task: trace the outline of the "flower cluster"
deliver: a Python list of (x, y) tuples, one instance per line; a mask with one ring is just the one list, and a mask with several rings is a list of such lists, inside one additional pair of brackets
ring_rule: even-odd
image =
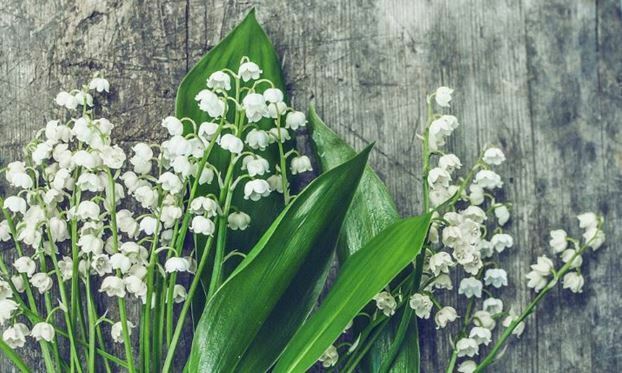
[[(58, 93), (55, 102), (64, 109), (67, 119), (51, 120), (26, 147), (24, 160), (10, 163), (5, 169), (6, 180), (17, 192), (0, 200), (5, 219), (0, 222), (0, 240), (13, 242), (18, 257), (10, 266), (0, 263), (0, 325), (11, 324), (3, 333), (3, 340), (11, 348), (23, 347), (28, 335), (39, 341), (52, 342), (61, 326), (53, 325), (55, 311), (62, 311), (72, 348), (71, 364), (79, 364), (77, 339), (89, 342), (89, 354), (95, 354), (95, 333), (101, 333), (101, 324), (109, 323), (112, 340), (129, 345), (129, 334), (139, 320), (128, 321), (124, 311), (126, 299), (135, 298), (143, 304), (143, 322), (149, 324), (153, 315), (170, 318), (155, 320), (172, 326), (172, 304), (183, 303), (182, 313), (176, 325), (180, 328), (199, 283), (198, 276), (190, 280), (190, 288), (185, 287), (178, 279), (205, 270), (210, 245), (215, 245), (220, 261), (214, 266), (210, 290), (223, 282), (221, 264), (225, 247), (214, 242), (217, 235), (223, 243), (228, 230), (244, 230), (252, 223), (250, 214), (232, 205), (233, 195), (239, 190), (245, 200), (257, 201), (274, 193), (281, 193), (286, 203), (291, 199), (288, 176), (311, 171), (310, 159), (290, 148), (291, 131), (306, 125), (305, 115), (288, 107), (284, 100), (284, 94), (262, 75), (261, 67), (244, 57), (237, 72), (225, 69), (209, 75), (205, 88), (196, 93), (196, 105), (208, 116), (206, 121), (198, 123), (189, 118), (166, 117), (161, 124), (169, 137), (160, 144), (135, 143), (128, 154), (112, 141), (113, 124), (107, 118), (96, 118), (93, 94), (105, 94), (110, 88), (108, 81), (99, 75), (81, 89)], [(91, 288), (118, 300), (121, 320), (114, 321), (97, 311)], [(206, 239), (205, 248), (186, 250), (186, 234)], [(228, 160), (226, 166), (212, 164), (210, 154), (223, 153)], [(33, 289), (45, 299), (45, 312), (37, 310)], [(78, 322), (86, 313), (89, 325), (96, 325), (97, 331), (87, 330)], [(62, 365), (44, 352), (47, 368)], [(53, 287), (61, 294), (57, 304), (50, 298)], [(177, 340), (169, 341), (169, 356)], [(276, 161), (265, 154), (277, 154)], [(204, 188), (214, 192), (200, 194)]]

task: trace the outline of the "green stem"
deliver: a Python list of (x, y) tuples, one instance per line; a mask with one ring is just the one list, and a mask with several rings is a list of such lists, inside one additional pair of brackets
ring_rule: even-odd
[[(88, 371), (94, 373), (95, 371), (95, 350), (96, 346), (95, 344), (96, 338), (95, 325), (97, 321), (93, 307), (92, 296), (91, 292), (90, 275), (85, 276), (85, 284), (87, 300), (88, 326), (89, 330), (88, 331)], [(91, 254), (89, 254), (89, 263), (91, 259)]]
[(15, 351), (8, 346), (1, 338), (0, 341), (0, 348), (4, 353), (7, 358), (14, 364), (17, 369), (24, 373), (28, 373), (32, 371), (19, 356)]

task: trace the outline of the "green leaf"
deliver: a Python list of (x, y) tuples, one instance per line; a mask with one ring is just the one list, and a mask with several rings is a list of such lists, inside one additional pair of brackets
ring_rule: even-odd
[[(206, 87), (206, 80), (213, 72), (227, 68), (237, 72), (242, 57), (247, 56), (252, 61), (258, 64), (263, 71), (261, 78), (272, 80), (275, 86), (285, 92), (286, 89), (279, 61), (271, 42), (264, 31), (258, 23), (255, 16), (255, 11), (251, 10), (242, 22), (216, 46), (207, 53), (190, 71), (184, 78), (178, 90), (176, 100), (176, 114), (178, 118), (189, 117), (199, 124), (210, 119), (206, 112), (200, 110), (195, 99), (196, 94)], [(247, 251), (256, 243), (258, 239), (267, 229), (284, 207), (283, 198), (278, 192), (256, 202), (243, 199), (242, 187), (233, 198), (233, 205), (246, 212), (251, 216), (253, 224), (243, 231), (228, 232), (228, 248)], [(209, 160), (213, 164), (220, 170), (225, 169), (231, 154), (217, 146), (213, 150)], [(273, 164), (277, 164), (278, 156), (277, 146), (271, 146), (265, 151), (256, 152)], [(258, 124), (264, 129), (271, 128), (270, 121), (265, 119)], [(202, 189), (203, 193), (216, 192), (215, 187)], [(293, 141), (285, 144), (285, 152), (293, 147)], [(268, 87), (265, 83), (258, 87), (259, 93)], [(228, 121), (233, 122), (233, 108), (228, 115)], [(251, 85), (252, 81), (241, 85), (246, 87)]]
[[(299, 306), (289, 310), (287, 305), (296, 305), (299, 299), (294, 298), (296, 294), (317, 294), (319, 286), (316, 280), (325, 269), (314, 267), (318, 258), (329, 258), (332, 254), (345, 215), (364, 168), (370, 149), (369, 147), (351, 160), (322, 175), (311, 183), (278, 217), (243, 261), (210, 300), (196, 330), (187, 369), (193, 372), (222, 372), (239, 371), (238, 367), (259, 366), (252, 364), (240, 363), (247, 351), (258, 350), (254, 343), (273, 343), (277, 346), (283, 346), (310, 311), (312, 303), (299, 315), (287, 316), (299, 311)], [(269, 364), (277, 358), (282, 349), (270, 349), (272, 356), (264, 357), (263, 361)], [(273, 326), (271, 331), (263, 328), (267, 321)], [(300, 281), (301, 276), (309, 276), (309, 282)], [(285, 318), (281, 324), (275, 314)]]
[(394, 224), (375, 237), (365, 246), (350, 257), (344, 264), (329, 293), (319, 308), (296, 333), (286, 348), (274, 369), (274, 373), (289, 372), (303, 372), (315, 363), (322, 354), (342, 333), (346, 326), (371, 299), (414, 259), (421, 249), (427, 235), (431, 214), (405, 219)]
[[(344, 262), (350, 256), (366, 244), (376, 235), (393, 223), (399, 220), (399, 215), (392, 198), (383, 182), (371, 168), (367, 166), (345, 220), (337, 246), (340, 261)], [(356, 152), (324, 123), (318, 115), (313, 106), (309, 110), (309, 121), (318, 158), (323, 171), (329, 170)], [(364, 371), (377, 371), (393, 340), (400, 321), (399, 317), (392, 317), (370, 349), (362, 363)], [(396, 358), (393, 367), (399, 371), (418, 372), (419, 350), (417, 336), (417, 322), (414, 318), (408, 329), (406, 337)], [(353, 328), (356, 336), (357, 334), (356, 323)]]

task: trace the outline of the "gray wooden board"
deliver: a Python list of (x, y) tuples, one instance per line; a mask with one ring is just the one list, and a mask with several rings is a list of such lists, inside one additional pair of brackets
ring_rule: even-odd
[[(507, 198), (515, 203), (510, 229), (515, 238), (515, 247), (502, 257), (513, 285), (501, 293), (508, 304), (525, 304), (533, 294), (526, 289), (523, 275), (534, 258), (547, 250), (548, 230), (563, 227), (578, 235), (575, 214), (588, 210), (599, 210), (606, 216), (607, 247), (586, 258), (583, 268), (587, 281), (582, 295), (554, 290), (545, 305), (529, 320), (525, 334), (511, 346), (495, 369), (506, 372), (615, 372), (622, 369), (620, 275), (618, 254), (622, 233), (618, 226), (622, 212), (622, 132), (619, 124), (622, 119), (622, 44), (621, 3), (610, 0), (505, 0), (487, 1), (377, 0), (227, 1), (223, 0), (151, 1), (120, 1), (0, 0), (0, 161), (2, 165), (19, 158), (23, 144), (55, 114), (53, 99), (57, 91), (86, 81), (94, 71), (104, 70), (113, 87), (105, 114), (117, 125), (115, 135), (126, 147), (139, 140), (161, 139), (160, 119), (172, 113), (176, 87), (188, 68), (213, 46), (254, 6), (281, 58), (293, 103), (302, 109), (313, 101), (324, 120), (358, 150), (373, 140), (377, 143), (370, 162), (387, 184), (404, 216), (420, 212), (421, 149), (415, 135), (424, 120), (424, 95), (442, 84), (457, 89), (451, 110), (463, 123), (448, 146), (469, 165), (485, 144), (499, 144), (506, 152), (509, 161), (499, 170), (505, 177)], [(423, 372), (441, 372), (451, 352), (447, 333), (437, 333), (431, 325), (423, 323)], [(36, 347), (27, 347), (27, 362), (37, 370), (44, 368)], [(7, 359), (0, 357), (0, 371), (12, 371)], [(306, 135), (299, 135), (301, 146), (307, 147)], [(458, 299), (447, 297), (443, 301), (454, 305)], [(137, 319), (136, 307), (132, 308), (129, 318)]]

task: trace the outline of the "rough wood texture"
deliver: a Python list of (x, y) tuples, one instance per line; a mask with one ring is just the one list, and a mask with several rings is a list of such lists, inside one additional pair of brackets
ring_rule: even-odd
[[(619, 124), (622, 119), (622, 41), (621, 4), (612, 0), (506, 0), (492, 1), (369, 0), (235, 1), (215, 0), (159, 1), (65, 1), (1, 0), (0, 5), (0, 134), (0, 159), (3, 165), (20, 156), (20, 149), (54, 112), (52, 102), (57, 89), (85, 81), (95, 70), (104, 70), (114, 87), (107, 113), (118, 126), (116, 134), (125, 142), (156, 138), (160, 119), (172, 112), (175, 88), (186, 71), (254, 6), (280, 54), (294, 103), (301, 108), (313, 101), (326, 122), (358, 149), (376, 140), (371, 162), (394, 194), (403, 215), (419, 212), (420, 147), (415, 135), (423, 120), (425, 94), (442, 84), (457, 89), (452, 109), (463, 123), (449, 147), (469, 164), (486, 143), (501, 144), (510, 159), (500, 170), (506, 177), (507, 197), (515, 203), (511, 228), (517, 244), (504, 260), (514, 285), (502, 293), (509, 303), (525, 304), (531, 295), (522, 276), (534, 258), (546, 250), (548, 229), (563, 227), (578, 235), (575, 215), (585, 210), (598, 210), (606, 215), (607, 247), (586, 259), (583, 269), (588, 281), (581, 296), (555, 290), (544, 308), (529, 320), (526, 334), (511, 346), (495, 370), (511, 372), (614, 372), (622, 370), (620, 264), (622, 199), (622, 132)], [(449, 356), (449, 342), (427, 324), (423, 344), (424, 372), (440, 372)], [(35, 351), (29, 361), (39, 369), (42, 364)], [(11, 371), (6, 360), (0, 357), (0, 371)]]

